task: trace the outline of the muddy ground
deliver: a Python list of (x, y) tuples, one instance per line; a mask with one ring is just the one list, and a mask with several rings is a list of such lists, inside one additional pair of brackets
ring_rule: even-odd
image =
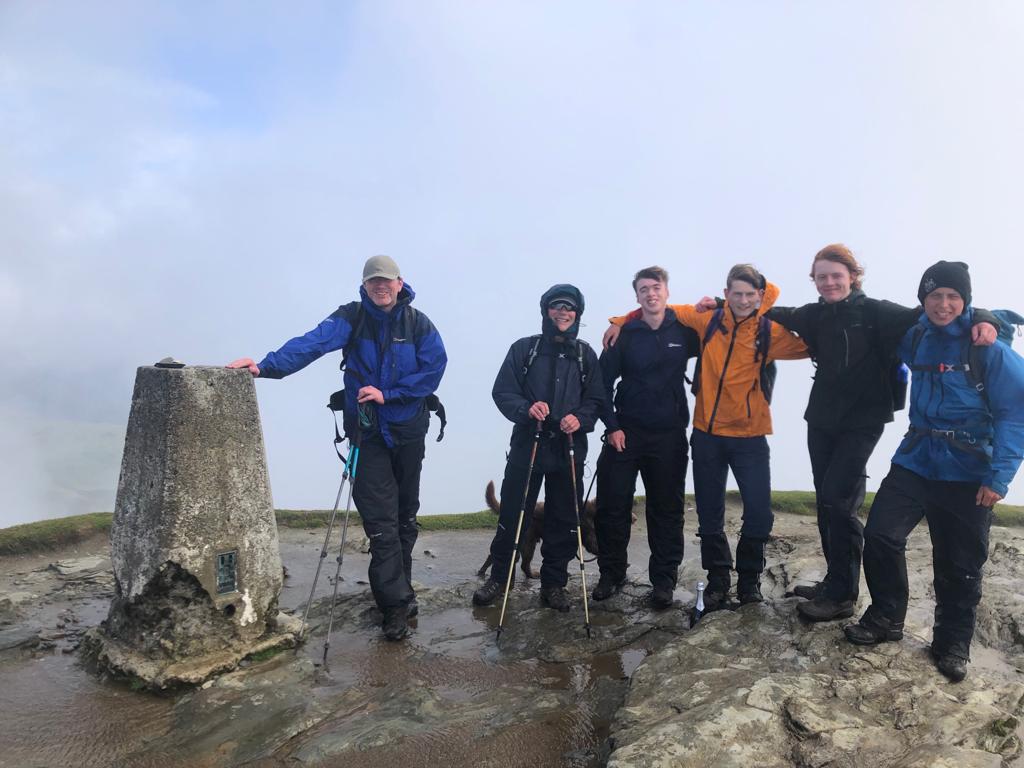
[[(1016, 530), (996, 529), (971, 678), (958, 690), (931, 670), (923, 652), (930, 628), (930, 556), (926, 530), (915, 533), (911, 548), (914, 593), (907, 640), (879, 659), (859, 662), (835, 625), (808, 626), (794, 619), (795, 598), (785, 596), (793, 584), (822, 576), (813, 519), (780, 514), (768, 555), (764, 604), (710, 617), (689, 631), (688, 613), (699, 572), (696, 539), (689, 533), (674, 609), (655, 613), (647, 603), (646, 536), (641, 514), (631, 545), (630, 583), (621, 595), (591, 607), (591, 636), (586, 635), (576, 567), (570, 568), (574, 608), (566, 615), (538, 607), (536, 580), (517, 582), (499, 648), (494, 641), (498, 610), (469, 605), (491, 534), (486, 531), (423, 533), (416, 548), (414, 570), (421, 611), (408, 640), (398, 644), (383, 641), (365, 580), (368, 555), (359, 551), (360, 531), (346, 556), (326, 668), (322, 662), (333, 556), (327, 560), (311, 613), (312, 637), (302, 648), (252, 662), (201, 687), (154, 694), (96, 676), (80, 664), (77, 648), (84, 630), (102, 621), (114, 587), (103, 539), (54, 554), (0, 558), (0, 766), (319, 766), (435, 766), (754, 765), (828, 765), (878, 765), (932, 742), (954, 749), (958, 766), (1015, 764), (1020, 753), (1019, 712), (1024, 690), (1020, 577), (1024, 575), (1024, 542)], [(839, 716), (828, 708), (851, 703), (819, 691), (837, 689), (839, 679), (870, 680), (874, 691), (925, 685), (946, 706), (941, 715), (967, 724), (938, 734), (872, 709), (867, 691), (859, 694), (861, 737), (881, 740), (889, 751), (873, 755), (854, 739), (822, 725)], [(295, 612), (307, 599), (325, 531), (281, 529), (282, 558), (288, 571), (280, 607)], [(757, 718), (744, 714), (753, 689)], [(811, 726), (792, 713), (818, 712)], [(596, 581), (596, 563), (586, 568), (591, 587)], [(695, 741), (696, 719), (708, 736)], [(778, 689), (778, 702), (762, 691)]]

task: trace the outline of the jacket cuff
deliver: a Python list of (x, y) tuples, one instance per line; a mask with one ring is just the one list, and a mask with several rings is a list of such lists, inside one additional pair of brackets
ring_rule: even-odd
[(1006, 483), (1002, 483), (992, 478), (984, 484), (986, 485), (1005, 499), (1008, 492), (1008, 486)]

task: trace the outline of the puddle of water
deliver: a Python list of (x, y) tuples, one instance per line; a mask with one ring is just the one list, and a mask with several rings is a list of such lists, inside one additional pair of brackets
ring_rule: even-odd
[[(128, 733), (151, 738), (166, 734), (172, 725), (173, 701), (168, 698), (132, 691), (125, 686), (100, 682), (67, 656), (57, 655), (0, 666), (0, 723), (0, 766), (41, 766), (45, 765), (106, 766), (118, 764), (144, 765), (150, 758), (128, 760), (140, 745), (140, 739), (126, 738)], [(177, 763), (170, 759), (165, 765)]]
[[(533, 686), (541, 697), (547, 691), (567, 697), (557, 710), (524, 718), (508, 712), (512, 724), (482, 738), (482, 722), (468, 725), (428, 727), (366, 752), (347, 751), (322, 763), (383, 768), (425, 766), (476, 766), (486, 762), (511, 766), (594, 766), (614, 713), (624, 694), (628, 677), (648, 653), (649, 636), (626, 648), (565, 664), (505, 658), (494, 642), (499, 609), (463, 606), (423, 614), (411, 623), (413, 631), (406, 643), (389, 643), (356, 611), (357, 620), (335, 627), (329, 650), (329, 666), (310, 682), (309, 701), (340, 710), (315, 728), (300, 733), (256, 765), (290, 765), (302, 747), (354, 717), (362, 718), (412, 686), (425, 686), (443, 708), (486, 711), (503, 688), (520, 692)], [(12, 658), (0, 666), (0, 768), (45, 765), (123, 766), (230, 765), (238, 744), (218, 738), (217, 726), (206, 724), (207, 732), (192, 735), (176, 730), (184, 722), (202, 730), (204, 706), (223, 698), (225, 707), (243, 714), (243, 693), (217, 688), (158, 696), (96, 679), (67, 655), (57, 654), (36, 659)], [(428, 585), (472, 580), (491, 533), (485, 532), (472, 539), (479, 552), (435, 536), (427, 546), (437, 557), (417, 557), (417, 579)], [(291, 576), (281, 597), (282, 608), (295, 609), (307, 599), (322, 540), (321, 531), (303, 538), (295, 536), (281, 547)], [(108, 599), (92, 597), (57, 601), (39, 608), (36, 618), (51, 627), (70, 606), (84, 628), (106, 617)], [(357, 582), (365, 572), (366, 555), (347, 553), (341, 593), (364, 592)], [(595, 627), (619, 626), (624, 620), (622, 613), (596, 611), (590, 617)], [(323, 635), (318, 635), (296, 652), (319, 664), (323, 651)], [(200, 739), (190, 753), (167, 746), (191, 738)], [(567, 617), (543, 614), (537, 620), (540, 633), (548, 621), (564, 621)], [(317, 598), (330, 590), (329, 582), (322, 572)], [(222, 739), (237, 739), (246, 732), (242, 726)], [(367, 702), (350, 712), (350, 700)], [(524, 618), (506, 614), (506, 625)], [(536, 583), (516, 587), (535, 592)]]

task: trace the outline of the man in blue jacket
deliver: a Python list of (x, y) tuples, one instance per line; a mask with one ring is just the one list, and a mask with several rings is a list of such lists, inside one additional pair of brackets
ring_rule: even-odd
[(668, 309), (668, 272), (654, 265), (637, 272), (632, 283), (642, 315), (625, 323), (616, 344), (605, 349), (600, 359), (608, 403), (612, 401), (615, 382), (619, 380), (613, 406), (604, 417), (607, 430), (606, 445), (598, 462), (596, 531), (599, 551), (600, 579), (592, 594), (595, 601), (610, 598), (625, 581), (632, 509), (638, 472), (642, 477), (646, 491), (646, 515), (650, 553), (648, 573), (652, 584), (651, 601), (656, 610), (671, 607), (684, 547), (683, 529), (684, 489), (688, 460), (686, 431), (689, 421), (685, 374), (688, 361), (700, 352), (700, 340), (695, 331), (679, 322), (673, 310)]
[(408, 634), (407, 618), (415, 615), (418, 609), (411, 585), (411, 554), (417, 537), (416, 516), (419, 506), (420, 477), (429, 417), (425, 399), (438, 388), (448, 360), (441, 338), (428, 317), (411, 306), (416, 293), (402, 279), (397, 264), (387, 256), (375, 256), (365, 262), (359, 300), (341, 306), (310, 332), (290, 340), (257, 364), (249, 357), (234, 361), (228, 367), (249, 369), (255, 376), (278, 379), (296, 372), (323, 355), (339, 349), (346, 350), (344, 426), (348, 436), (355, 437), (358, 419), (362, 440), (353, 494), (370, 546), (369, 580), (374, 598), (383, 614), (383, 632), (388, 639), (399, 640)]
[(918, 294), (926, 313), (906, 334), (897, 352), (913, 372), (910, 411), (910, 427), (874, 500), (865, 530), (864, 569), (873, 602), (858, 622), (845, 628), (846, 637), (855, 644), (867, 645), (901, 639), (909, 594), (905, 553), (906, 539), (922, 518), (927, 518), (933, 550), (934, 589), (936, 600), (931, 654), (939, 671), (956, 683), (965, 678), (981, 589), (982, 567), (987, 558), (992, 506), (1003, 498), (1024, 456), (1024, 360), (1003, 343), (972, 348), (970, 340), (972, 318), (970, 277), (966, 263), (940, 261), (924, 272)]

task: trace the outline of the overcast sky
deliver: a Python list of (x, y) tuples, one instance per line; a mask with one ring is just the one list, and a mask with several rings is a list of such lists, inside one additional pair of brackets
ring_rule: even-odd
[[(685, 303), (721, 289), (730, 265), (753, 261), (782, 289), (781, 305), (817, 300), (807, 274), (813, 253), (828, 242), (846, 242), (866, 264), (868, 295), (914, 304), (921, 271), (939, 258), (969, 261), (978, 306), (1024, 308), (1015, 286), (1024, 234), (1020, 187), (1024, 172), (1024, 6), (1015, 2), (832, 3), (828, 2), (375, 2), (360, 3), (105, 3), (5, 2), (0, 5), (0, 415), (0, 525), (112, 506), (136, 367), (172, 354), (192, 364), (222, 364), (242, 355), (258, 358), (356, 296), (363, 260), (377, 252), (393, 255), (444, 338), (451, 362), (439, 393), (449, 409), (449, 433), (440, 445), (429, 438), (421, 496), (425, 513), (479, 510), (485, 481), (501, 477), (510, 428), (489, 399), (493, 377), (511, 341), (539, 330), (538, 296), (553, 282), (574, 282), (587, 296), (582, 337), (598, 344), (607, 316), (635, 306), (629, 280), (638, 268), (657, 263), (670, 270), (672, 298)], [(276, 506), (323, 508), (334, 500), (338, 470), (325, 398), (339, 386), (336, 354), (285, 380), (257, 382)], [(773, 487), (811, 489), (803, 418), (812, 367), (783, 362), (774, 398)], [(905, 412), (889, 427), (868, 469), (876, 488), (905, 426)], [(1024, 504), (1020, 478), (1007, 500)]]

